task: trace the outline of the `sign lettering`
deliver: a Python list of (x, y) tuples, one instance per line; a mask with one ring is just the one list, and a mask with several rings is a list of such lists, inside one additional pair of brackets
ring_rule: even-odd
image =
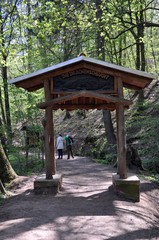
[(79, 69), (74, 71), (73, 71), (63, 74), (59, 76), (54, 77), (53, 82), (53, 92), (72, 92), (84, 90), (107, 92), (113, 92), (114, 90), (114, 77), (102, 73), (87, 69)]

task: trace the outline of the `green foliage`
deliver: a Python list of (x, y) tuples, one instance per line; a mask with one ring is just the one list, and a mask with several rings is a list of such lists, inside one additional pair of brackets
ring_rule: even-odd
[(34, 93), (29, 93), (25, 91), (22, 89), (16, 88), (15, 86), (11, 85), (10, 88), (10, 100), (12, 119), (13, 123), (23, 122), (25, 121), (34, 122), (34, 124), (37, 124), (38, 120), (41, 115), (41, 111), (36, 106), (37, 103), (43, 100), (43, 92), (40, 90)]
[(156, 174), (150, 173), (150, 175), (142, 175), (142, 179), (143, 178), (149, 181), (153, 182), (157, 183), (155, 182), (159, 183), (159, 178), (155, 176), (157, 175)]
[(109, 165), (110, 164), (109, 160), (105, 159), (95, 159), (95, 161), (102, 164)]
[[(96, 132), (93, 136), (91, 131), (87, 137), (87, 141), (89, 142), (85, 143), (83, 142), (81, 146), (78, 150), (78, 154), (84, 156), (82, 155), (95, 159), (95, 161), (100, 162), (106, 164), (114, 164), (116, 160), (116, 146), (114, 145), (109, 145), (106, 141), (106, 140), (105, 136), (99, 136), (95, 134), (97, 134)], [(97, 129), (96, 128), (97, 132), (99, 131), (98, 127)]]
[(29, 150), (29, 157), (27, 161), (26, 159), (25, 152), (25, 148), (11, 147), (13, 148), (10, 148), (9, 156), (9, 160), (16, 173), (19, 175), (29, 175), (40, 172), (44, 170), (44, 162), (39, 154), (40, 150), (38, 147)]
[[(152, 23), (158, 23), (158, 2), (155, 1), (149, 2), (145, 0), (139, 1), (116, 0), (110, 1), (102, 0), (99, 5), (99, 1), (71, 1), (67, 0), (55, 1), (49, 1), (42, 0), (38, 1), (23, 1), (14, 6), (14, 2), (3, 1), (0, 3), (1, 11), (0, 25), (1, 29), (0, 40), (0, 63), (1, 67), (7, 66), (8, 74), (9, 79), (58, 63), (76, 56), (83, 52), (87, 52), (88, 57), (102, 57), (97, 52), (102, 49), (97, 49), (97, 38), (103, 39), (103, 46), (106, 61), (115, 63), (132, 68), (136, 68), (137, 53), (137, 42), (140, 50), (139, 57), (141, 56), (141, 44), (144, 44), (144, 56), (146, 60), (146, 71), (154, 72), (158, 72), (159, 52), (159, 43), (157, 38), (159, 31), (159, 27), (147, 27), (145, 22)], [(157, 121), (158, 105), (152, 106), (148, 100), (142, 107), (142, 112), (136, 111), (127, 123), (128, 135), (139, 137), (139, 151), (146, 167), (151, 168), (152, 162), (156, 162), (158, 158), (158, 125)], [(27, 121), (35, 126), (39, 125), (40, 120), (44, 113), (36, 107), (36, 103), (43, 101), (44, 95), (41, 90), (35, 93), (28, 93), (22, 89), (18, 89), (13, 86), (9, 86), (10, 109), (11, 113), (12, 125), (14, 129), (25, 121)], [(113, 162), (116, 157), (116, 153), (114, 149), (110, 149), (106, 142), (102, 141), (104, 137), (102, 134), (97, 132), (99, 125), (95, 125), (94, 129), (88, 124), (79, 125), (84, 132), (88, 130), (87, 135), (92, 137), (92, 132), (99, 137), (94, 143), (90, 145), (90, 150), (86, 153), (94, 157), (104, 159), (109, 162)], [(18, 158), (19, 166), (25, 161), (24, 155), (18, 155), (13, 151), (10, 157), (14, 165)], [(4, 88), (2, 77), (0, 75), (0, 88)], [(126, 90), (126, 96), (131, 98), (132, 92)], [(60, 120), (57, 132), (63, 122), (63, 114)], [(5, 101), (3, 91), (2, 90), (2, 106)], [(82, 152), (83, 148), (81, 145), (78, 150)], [(143, 26), (143, 31), (139, 31), (139, 27)], [(140, 68), (144, 61), (140, 61)], [(151, 108), (153, 112), (147, 112)], [(75, 125), (73, 131), (77, 127)]]
[(106, 164), (109, 163), (109, 164), (113, 164), (115, 163), (117, 158), (116, 145), (110, 145), (107, 143), (100, 153), (100, 157), (104, 163), (104, 160)]
[(135, 138), (138, 139), (135, 143), (138, 147), (139, 156), (141, 157), (142, 161), (143, 167), (151, 171), (159, 172), (159, 165), (158, 161), (159, 157), (159, 133), (158, 135), (159, 129), (158, 120), (159, 110), (159, 106), (158, 104), (150, 103), (145, 103), (142, 112), (138, 112), (138, 114), (133, 115), (127, 122), (127, 135)]
[(0, 202), (1, 202), (3, 198), (3, 194), (1, 192), (0, 194)]

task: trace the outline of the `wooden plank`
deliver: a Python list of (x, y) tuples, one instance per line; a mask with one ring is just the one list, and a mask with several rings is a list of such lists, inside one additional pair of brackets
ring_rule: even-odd
[(153, 79), (148, 77), (142, 76), (140, 76), (136, 74), (128, 72), (124, 72), (120, 70), (116, 70), (113, 68), (97, 65), (93, 63), (84, 62), (80, 62), (75, 64), (51, 71), (45, 72), (40, 75), (35, 75), (31, 77), (26, 79), (27, 80), (18, 81), (14, 83), (17, 87), (21, 87), (30, 91), (34, 91), (43, 87), (43, 81), (47, 80), (59, 75), (67, 73), (70, 71), (73, 71), (81, 68), (85, 68), (94, 71), (94, 70), (102, 73), (111, 75), (115, 77), (121, 77), (123, 82), (127, 88), (135, 89), (141, 89), (149, 85), (152, 80)]
[[(46, 179), (52, 179), (52, 174), (55, 174), (56, 170), (56, 165), (54, 153), (54, 132), (53, 117), (52, 108), (48, 106), (45, 111), (45, 117), (46, 121), (45, 128), (45, 149), (46, 167)], [(50, 83), (49, 81), (45, 81), (44, 83), (45, 99), (46, 100), (48, 101), (49, 100), (51, 95), (50, 90)]]
[(15, 84), (17, 87), (21, 87), (30, 91), (35, 91), (33, 90), (39, 89), (43, 87), (43, 81), (46, 80), (53, 78), (54, 76), (58, 76), (62, 74), (68, 73), (68, 72), (83, 68), (88, 69), (93, 71), (97, 71), (100, 73), (107, 74), (116, 77), (121, 77), (123, 82), (124, 83), (125, 83), (127, 87), (136, 88), (143, 88), (150, 84), (150, 83), (154, 78), (154, 76), (148, 73), (142, 71), (125, 68), (121, 66), (90, 58), (83, 57), (83, 58), (79, 57), (81, 58), (75, 58), (62, 63), (57, 64), (50, 67), (45, 68), (29, 74), (12, 79), (10, 81), (11, 84)]
[(85, 68), (80, 68), (82, 69), (77, 69), (73, 71), (67, 72), (69, 73), (58, 75), (60, 76), (55, 76), (52, 81), (53, 81), (52, 87), (54, 88), (52, 92), (58, 93), (63, 92), (74, 92), (86, 90), (99, 92), (100, 93), (114, 93), (114, 77), (107, 74), (103, 74), (94, 70), (93, 71)]
[(54, 99), (41, 103), (37, 104), (37, 107), (43, 109), (44, 109), (48, 106), (51, 106), (58, 103), (58, 104), (63, 103), (70, 100), (73, 100), (77, 98), (84, 97), (89, 97), (106, 101), (106, 102), (119, 103), (125, 105), (129, 105), (133, 103), (129, 100), (108, 95), (96, 93), (88, 91), (81, 91), (76, 93), (71, 94), (61, 97)]
[(65, 61), (55, 65), (42, 69), (32, 73), (27, 74), (23, 76), (18, 77), (10, 80), (10, 83), (14, 83), (14, 84), (20, 81), (21, 81), (33, 78), (34, 77), (44, 75), (48, 73), (55, 73), (56, 71), (61, 72), (62, 70), (71, 68), (73, 66), (79, 66), (80, 64), (93, 66), (94, 70), (93, 68), (94, 71), (95, 67), (101, 67), (101, 69), (114, 69), (115, 72), (125, 72), (130, 74), (139, 76), (144, 77), (150, 80), (151, 81), (155, 77), (151, 74), (141, 71), (128, 68), (118, 65), (95, 59), (82, 56), (79, 57)]
[(52, 106), (52, 109), (55, 110), (62, 109), (62, 110), (66, 109), (66, 110), (70, 111), (78, 109), (84, 110), (95, 109), (101, 110), (102, 109), (108, 109), (112, 111), (116, 109), (116, 108), (115, 104), (109, 103), (110, 104), (105, 104), (105, 103), (103, 104), (96, 104), (98, 105), (92, 104), (84, 104), (86, 105), (80, 104), (56, 104)]
[[(121, 179), (126, 179), (127, 177), (126, 160), (126, 135), (125, 128), (124, 111), (124, 107), (122, 104), (118, 103), (116, 105), (116, 111), (117, 129), (117, 149), (118, 167), (118, 173)], [(119, 77), (118, 80), (118, 94), (119, 98), (123, 97), (123, 84), (121, 79)]]
[[(88, 69), (92, 70), (96, 69), (95, 70), (100, 72), (104, 74), (108, 74), (113, 76), (116, 77), (120, 77), (124, 83), (122, 84), (127, 83), (127, 87), (131, 86), (131, 89), (136, 89), (136, 88), (140, 89), (144, 88), (148, 85), (149, 85), (152, 80), (152, 77), (151, 79), (148, 77), (142, 76), (136, 75), (138, 74), (128, 72), (124, 72), (120, 70), (115, 70), (114, 68), (106, 67), (98, 65), (92, 64), (86, 62), (84, 66)], [(143, 74), (145, 73), (144, 71)]]

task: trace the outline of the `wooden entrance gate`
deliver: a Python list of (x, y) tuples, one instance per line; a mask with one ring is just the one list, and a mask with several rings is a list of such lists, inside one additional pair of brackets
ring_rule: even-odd
[[(46, 171), (46, 180), (53, 179), (56, 174), (56, 163), (54, 149), (54, 132), (53, 115), (52, 110), (65, 109), (69, 111), (77, 109), (107, 109), (112, 111), (116, 111), (117, 131), (117, 154), (118, 166), (117, 175), (119, 180), (128, 179), (128, 176), (126, 166), (126, 135), (124, 123), (124, 109), (129, 108), (131, 101), (124, 98), (124, 88), (140, 90), (146, 87), (153, 80), (153, 76), (148, 73), (136, 70), (126, 68), (116, 65), (83, 56), (81, 56), (71, 60), (49, 67), (27, 75), (10, 80), (10, 83), (14, 84), (18, 87), (21, 87), (29, 91), (36, 91), (36, 90), (44, 87), (45, 101), (36, 105), (41, 109), (45, 109), (45, 119), (43, 120), (43, 124), (45, 132), (45, 149)], [(116, 176), (114, 181), (116, 186)]]

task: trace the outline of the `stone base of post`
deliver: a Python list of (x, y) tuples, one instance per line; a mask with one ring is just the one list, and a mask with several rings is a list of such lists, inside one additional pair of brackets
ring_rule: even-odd
[(53, 175), (53, 179), (45, 179), (44, 176), (38, 177), (39, 178), (35, 179), (34, 184), (34, 193), (37, 194), (55, 194), (53, 195), (57, 194), (60, 189), (61, 189), (62, 185), (62, 175), (58, 174), (54, 174), (56, 175)]
[(134, 175), (128, 174), (128, 177), (125, 179), (120, 179), (119, 175), (117, 174), (113, 174), (112, 177), (113, 186), (116, 193), (123, 196), (128, 199), (132, 200), (136, 202), (139, 202), (140, 200), (140, 181), (138, 177)]

